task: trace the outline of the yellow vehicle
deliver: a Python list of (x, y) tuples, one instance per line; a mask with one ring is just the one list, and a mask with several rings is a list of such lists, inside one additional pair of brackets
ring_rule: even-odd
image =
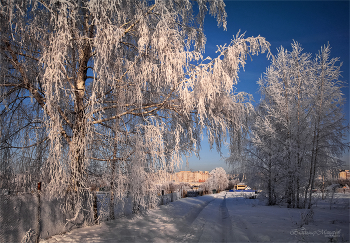
[(243, 183), (238, 183), (238, 184), (234, 186), (236, 190), (245, 190), (247, 186), (248, 185), (246, 185)]

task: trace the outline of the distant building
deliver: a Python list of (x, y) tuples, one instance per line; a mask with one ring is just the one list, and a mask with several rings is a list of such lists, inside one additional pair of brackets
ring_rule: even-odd
[(321, 172), (317, 175), (316, 179), (319, 181), (334, 181), (340, 179), (340, 173), (339, 169), (335, 168), (331, 168)]
[(209, 171), (197, 171), (193, 172), (189, 171), (181, 171), (176, 173), (170, 174), (168, 175), (169, 179), (169, 181), (178, 182), (185, 182), (189, 183), (198, 182), (198, 183), (205, 182), (209, 177)]
[(349, 170), (340, 170), (339, 175), (339, 179), (343, 180), (347, 180), (350, 179), (350, 174)]

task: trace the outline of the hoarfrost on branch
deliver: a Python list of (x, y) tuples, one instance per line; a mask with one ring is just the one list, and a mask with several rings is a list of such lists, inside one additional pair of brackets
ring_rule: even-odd
[[(244, 67), (247, 54), (269, 51), (269, 44), (262, 36), (246, 38), (238, 33), (230, 44), (218, 47), (218, 56), (210, 60), (203, 56), (206, 39), (203, 30), (203, 22), (207, 11), (216, 18), (219, 26), (226, 28), (226, 14), (223, 1), (199, 1), (195, 3), (184, 0), (172, 1), (158, 0), (153, 3), (146, 1), (73, 1), (33, 0), (23, 1), (9, 0), (0, 3), (1, 32), (0, 45), (1, 148), (4, 161), (15, 161), (29, 153), (38, 170), (30, 180), (44, 180), (46, 190), (56, 196), (68, 193), (79, 193), (87, 189), (98, 174), (117, 197), (123, 197), (128, 193), (141, 203), (146, 195), (155, 200), (154, 182), (164, 179), (165, 172), (173, 170), (181, 161), (181, 155), (195, 153), (200, 149), (200, 135), (206, 130), (211, 146), (215, 142), (219, 148), (229, 126), (241, 127), (244, 115), (253, 108), (247, 101), (244, 93), (235, 93), (233, 87), (237, 82), (239, 69)], [(77, 198), (72, 204), (82, 205)], [(13, 147), (19, 147), (19, 153)]]

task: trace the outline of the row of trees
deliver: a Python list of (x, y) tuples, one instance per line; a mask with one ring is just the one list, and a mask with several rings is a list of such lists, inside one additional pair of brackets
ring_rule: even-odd
[(309, 53), (303, 53), (300, 44), (293, 42), (291, 52), (281, 47), (264, 74), (259, 81), (260, 91), (262, 97), (251, 120), (249, 137), (244, 144), (244, 159), (247, 163), (243, 165), (251, 172), (255, 171), (253, 177), (261, 179), (268, 194), (269, 204), (275, 204), (281, 201), (287, 202), (289, 207), (312, 207), (311, 194), (317, 178), (323, 178), (333, 169), (337, 169), (341, 163), (340, 158), (345, 150), (349, 149), (349, 145), (345, 142), (349, 127), (346, 123), (343, 110), (345, 99), (341, 91), (343, 84), (339, 79), (341, 65), (338, 58), (330, 58), (330, 45), (324, 46), (314, 58)]
[(145, 0), (118, 1), (72, 0), (11, 0), (0, 2), (0, 105), (0, 125), (1, 187), (9, 188), (18, 182), (21, 174), (21, 187), (34, 187), (39, 180), (44, 182), (43, 188), (54, 197), (66, 197), (68, 208), (76, 216), (82, 212), (84, 195), (96, 178), (105, 181), (115, 197), (131, 196), (137, 203), (144, 204), (157, 200), (154, 181), (160, 181), (167, 171), (172, 171), (181, 161), (181, 156), (199, 152), (201, 134), (205, 131), (212, 146), (216, 143), (218, 150), (227, 130), (238, 131), (252, 106), (246, 102), (246, 94), (234, 92), (233, 87), (237, 83), (239, 69), (245, 65), (246, 55), (269, 51), (269, 43), (262, 37), (235, 36), (230, 44), (218, 47), (218, 56), (213, 59), (203, 57), (206, 38), (203, 31), (204, 18), (208, 12), (217, 19), (218, 25), (226, 28), (226, 14), (223, 0), (206, 1), (168, 0), (149, 1)]

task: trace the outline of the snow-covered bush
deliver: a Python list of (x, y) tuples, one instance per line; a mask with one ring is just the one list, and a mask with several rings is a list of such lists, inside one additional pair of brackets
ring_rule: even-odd
[(213, 169), (209, 174), (210, 176), (206, 182), (204, 183), (207, 183), (209, 189), (211, 190), (215, 189), (219, 191), (224, 190), (225, 190), (228, 185), (229, 181), (227, 177), (226, 171), (221, 167), (220, 167)]

